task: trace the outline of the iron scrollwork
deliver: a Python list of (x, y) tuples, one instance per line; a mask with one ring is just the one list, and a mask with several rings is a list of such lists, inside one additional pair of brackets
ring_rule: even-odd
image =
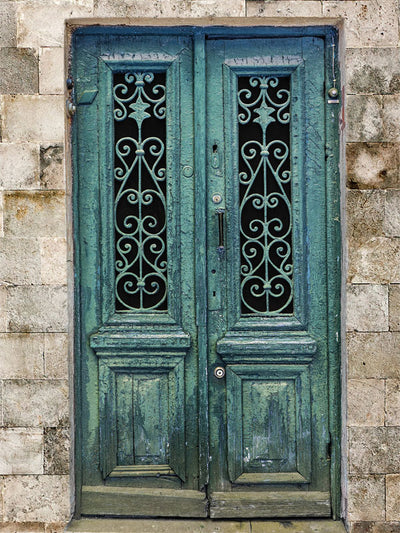
[(240, 221), (241, 257), (241, 315), (261, 315), (270, 316), (293, 313), (293, 280), (290, 147), (290, 86), (289, 77), (252, 76), (238, 78), (238, 87), (239, 159)]
[(166, 108), (165, 73), (139, 72), (115, 73), (113, 90), (114, 100), (114, 133), (115, 137), (114, 170), (115, 280), (116, 311), (165, 311), (167, 307), (167, 257), (166, 234), (166, 160), (165, 156), (166, 120)]

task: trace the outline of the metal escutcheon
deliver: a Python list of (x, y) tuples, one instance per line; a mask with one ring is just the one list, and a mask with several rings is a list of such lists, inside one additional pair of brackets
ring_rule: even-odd
[(214, 376), (219, 379), (221, 379), (225, 377), (225, 369), (222, 367), (219, 366), (214, 369)]

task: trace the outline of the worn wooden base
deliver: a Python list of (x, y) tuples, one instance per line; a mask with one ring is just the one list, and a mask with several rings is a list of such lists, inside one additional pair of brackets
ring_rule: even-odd
[(81, 511), (82, 515), (101, 516), (157, 517), (189, 517), (194, 518), (207, 516), (208, 503), (203, 493), (197, 491), (166, 489), (151, 489), (107, 486), (97, 487), (85, 486), (82, 491), (82, 500)]
[(290, 491), (282, 491), (278, 492), (229, 492), (223, 493), (216, 492), (212, 493), (210, 500), (210, 518), (263, 518), (302, 517), (308, 516), (319, 517), (327, 517), (331, 516), (331, 510), (329, 493), (320, 492)]

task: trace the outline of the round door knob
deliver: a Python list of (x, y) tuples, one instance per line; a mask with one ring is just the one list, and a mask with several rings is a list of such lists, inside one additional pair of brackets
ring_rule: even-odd
[(225, 369), (222, 367), (219, 366), (214, 369), (214, 376), (219, 379), (223, 379), (221, 378), (225, 377)]

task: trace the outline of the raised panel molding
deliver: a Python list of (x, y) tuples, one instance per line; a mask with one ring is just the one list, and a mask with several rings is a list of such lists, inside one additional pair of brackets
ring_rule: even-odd
[(306, 483), (310, 482), (311, 464), (311, 417), (309, 365), (282, 365), (264, 364), (262, 365), (228, 365), (227, 370), (228, 463), (231, 481), (236, 484), (280, 484)]

